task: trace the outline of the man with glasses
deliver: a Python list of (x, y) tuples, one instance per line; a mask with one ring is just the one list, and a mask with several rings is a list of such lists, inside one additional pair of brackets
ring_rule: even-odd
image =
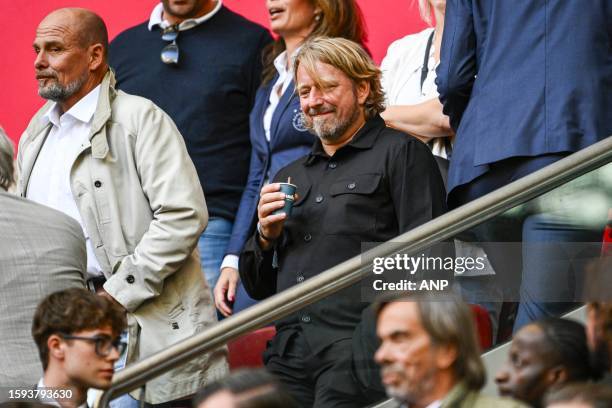
[(162, 0), (154, 9), (148, 21), (120, 33), (110, 46), (110, 64), (116, 73), (118, 88), (132, 94), (142, 96), (151, 100), (169, 114), (184, 137), (189, 154), (194, 163), (206, 197), (210, 217), (208, 225), (199, 240), (202, 268), (211, 291), (216, 283), (248, 174), (250, 153), (249, 130), (249, 116), (261, 78), (261, 51), (272, 39), (264, 28), (225, 8), (220, 0)]
[(114, 365), (127, 345), (120, 341), (120, 335), (126, 326), (125, 312), (117, 305), (106, 297), (95, 295), (85, 289), (73, 288), (53, 293), (48, 296), (38, 305), (33, 319), (32, 334), (38, 349), (44, 373), (38, 384), (39, 399), (64, 407), (85, 407), (88, 388), (105, 389), (110, 387), (114, 371)]
[[(108, 35), (105, 24), (99, 16), (85, 9), (68, 8), (54, 11), (39, 24), (33, 46), (36, 56), (34, 63), (40, 96), (49, 100), (32, 119), (20, 141), (18, 161), (21, 175), (17, 189), (21, 195), (66, 213), (80, 223), (86, 238), (88, 286), (121, 306), (129, 315), (127, 364), (165, 349), (212, 326), (216, 321), (212, 297), (201, 272), (196, 245), (207, 220), (206, 206), (200, 184), (182, 138), (171, 119), (151, 101), (116, 90), (114, 76), (107, 64)], [(227, 374), (226, 350), (222, 348), (208, 354), (204, 354), (148, 382), (144, 398), (147, 403), (158, 404), (189, 397), (207, 383)]]

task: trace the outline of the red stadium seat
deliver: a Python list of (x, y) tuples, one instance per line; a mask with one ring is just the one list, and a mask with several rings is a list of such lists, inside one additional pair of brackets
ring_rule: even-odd
[(478, 305), (470, 305), (473, 313), (478, 333), (478, 337), (481, 348), (483, 351), (486, 350), (492, 346), (492, 328), (490, 320), (487, 311), (482, 307)]
[(612, 209), (610, 209), (608, 216), (608, 221), (604, 231), (602, 246), (602, 251), (601, 253), (602, 257), (608, 256), (612, 256)]
[(254, 368), (263, 367), (262, 354), (266, 347), (266, 344), (276, 333), (275, 327), (272, 326), (259, 329), (253, 332), (240, 337), (228, 343), (229, 355), (229, 365), (231, 371), (239, 368)]
[[(253, 332), (240, 337), (233, 341), (228, 343), (229, 353), (229, 364), (230, 370), (235, 370), (239, 368), (254, 368), (263, 367), (262, 354), (266, 347), (266, 343), (275, 335), (276, 331), (273, 326), (269, 326), (257, 330)], [(492, 341), (491, 324), (486, 310), (480, 306), (476, 305), (470, 305), (473, 313), (478, 332), (479, 344), (484, 351), (492, 346)]]

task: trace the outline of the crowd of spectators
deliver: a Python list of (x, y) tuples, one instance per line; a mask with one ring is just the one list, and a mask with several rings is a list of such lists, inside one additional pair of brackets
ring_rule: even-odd
[[(606, 0), (592, 0), (587, 8), (577, 1), (553, 0), (546, 3), (473, 0), (418, 0), (419, 12), (429, 28), (393, 42), (379, 69), (367, 50), (366, 23), (356, 0), (266, 0), (272, 33), (226, 8), (220, 0), (161, 0), (146, 22), (122, 32), (110, 43), (104, 21), (89, 9), (65, 8), (53, 11), (39, 23), (33, 43), (38, 94), (48, 102), (34, 115), (20, 139), (15, 166), (12, 144), (0, 127), (0, 387), (35, 391), (39, 402), (62, 407), (91, 407), (97, 391), (110, 388), (114, 372), (214, 326), (218, 321), (363, 253), (363, 244), (384, 242), (612, 135), (612, 61), (610, 57), (612, 9)], [(600, 247), (607, 216), (594, 213), (590, 224), (572, 215), (567, 197), (554, 196), (559, 205), (532, 209), (521, 217), (500, 217), (462, 233), (451, 244), (456, 255), (479, 254), (488, 257), (487, 275), (463, 275), (449, 291), (389, 294), (374, 302), (363, 297), (363, 285), (355, 284), (276, 321), (275, 333), (262, 356), (265, 369), (229, 372), (225, 345), (150, 380), (144, 388), (113, 400), (110, 407), (363, 407), (389, 397), (411, 408), (611, 406), (612, 314), (604, 273), (610, 262)], [(514, 326), (507, 362), (495, 373), (486, 373), (469, 302), (486, 309), (493, 337)], [(587, 303), (586, 325), (557, 317), (584, 298), (584, 287), (598, 300)], [(487, 374), (495, 376), (501, 398), (482, 394)], [(499, 320), (509, 300), (519, 300), (515, 319)], [(500, 251), (497, 242), (516, 242), (514, 253)], [(575, 256), (572, 244), (597, 242)], [(41, 406), (31, 402), (8, 401), (0, 406)], [(518, 292), (504, 285), (510, 275)], [(532, 243), (548, 243), (534, 252)], [(485, 292), (503, 293), (493, 300)]]

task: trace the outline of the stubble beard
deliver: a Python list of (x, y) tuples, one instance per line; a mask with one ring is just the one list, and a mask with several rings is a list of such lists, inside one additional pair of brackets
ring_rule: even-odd
[(52, 83), (45, 86), (39, 85), (38, 93), (42, 98), (56, 102), (60, 102), (64, 101), (72, 96), (82, 88), (88, 78), (87, 73), (84, 74), (84, 75), (65, 85), (58, 84), (57, 76), (54, 74)]
[[(434, 380), (435, 374), (433, 370), (429, 370), (424, 377), (418, 381), (418, 384), (414, 383), (414, 385), (407, 377), (400, 386), (385, 385), (385, 390), (388, 396), (402, 403), (410, 405), (421, 402), (422, 399), (428, 395), (434, 386)], [(384, 367), (383, 370), (388, 370), (401, 373), (405, 373), (406, 369), (403, 365), (397, 364), (391, 364)]]
[[(336, 117), (328, 119), (306, 118), (304, 122), (306, 127), (319, 138), (328, 142), (335, 142), (341, 139), (353, 123), (359, 119), (359, 106), (356, 100), (352, 109), (351, 116), (345, 120), (342, 120), (342, 118)], [(310, 114), (316, 114), (316, 111), (311, 110)]]

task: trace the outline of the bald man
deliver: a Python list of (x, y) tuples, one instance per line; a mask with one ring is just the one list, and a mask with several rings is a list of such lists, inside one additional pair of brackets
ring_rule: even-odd
[[(210, 293), (200, 271), (196, 243), (208, 219), (203, 193), (194, 167), (187, 153), (182, 137), (169, 117), (149, 100), (114, 89), (115, 79), (107, 64), (108, 37), (104, 21), (88, 10), (71, 8), (58, 10), (45, 17), (38, 27), (33, 45), (36, 53), (35, 68), (39, 95), (49, 100), (34, 116), (20, 141), (18, 161), (21, 177), (18, 188), (21, 195), (66, 213), (80, 223), (86, 238), (88, 287), (122, 307), (129, 316), (127, 363), (159, 351), (212, 325), (216, 320)], [(224, 348), (210, 354), (204, 355), (148, 383), (145, 400), (152, 405), (187, 398), (205, 384), (226, 375), (227, 367)]]

